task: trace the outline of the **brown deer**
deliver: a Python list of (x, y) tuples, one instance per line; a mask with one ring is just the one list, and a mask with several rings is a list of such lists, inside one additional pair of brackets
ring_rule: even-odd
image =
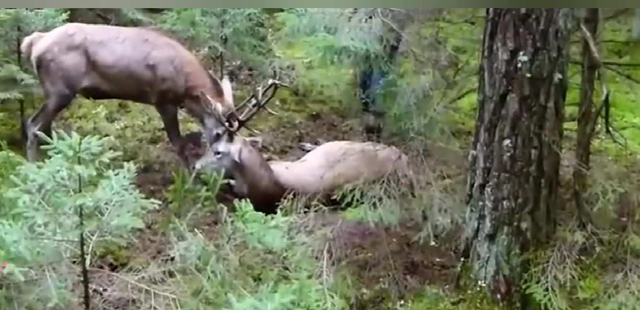
[(280, 200), (289, 191), (307, 195), (316, 195), (325, 196), (348, 184), (378, 180), (392, 173), (397, 173), (404, 177), (410, 177), (412, 173), (409, 168), (407, 156), (395, 147), (372, 142), (338, 141), (327, 142), (315, 148), (297, 161), (275, 161), (267, 162), (254, 146), (256, 140), (250, 140), (230, 133), (226, 139), (212, 147), (195, 164), (195, 170), (225, 171), (226, 176), (232, 178), (234, 191), (238, 196), (248, 198), (257, 210), (266, 213), (274, 213)]
[(225, 114), (229, 114), (228, 120), (234, 122), (233, 102), (231, 85), (226, 77), (221, 82), (207, 71), (195, 56), (178, 42), (156, 31), (145, 28), (69, 23), (47, 32), (35, 32), (25, 38), (21, 45), (21, 51), (31, 63), (44, 91), (45, 103), (25, 124), (27, 139), (27, 157), (30, 162), (36, 160), (39, 147), (36, 132), (50, 133), (52, 122), (59, 113), (68, 107), (77, 94), (93, 100), (118, 99), (153, 105), (160, 115), (168, 138), (185, 165), (190, 166), (180, 149), (182, 141), (177, 114), (179, 108), (183, 108), (203, 126), (206, 140), (209, 144), (215, 143), (222, 135), (225, 128), (223, 121)]

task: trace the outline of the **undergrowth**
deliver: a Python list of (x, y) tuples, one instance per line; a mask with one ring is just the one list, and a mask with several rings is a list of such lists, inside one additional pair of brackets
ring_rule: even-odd
[[(9, 174), (3, 185), (0, 214), (0, 261), (7, 262), (9, 267), (5, 269), (0, 277), (0, 303), (3, 309), (17, 307), (25, 309), (64, 308), (74, 304), (75, 296), (71, 293), (79, 274), (75, 263), (79, 254), (78, 237), (82, 232), (87, 238), (88, 266), (93, 264), (93, 257), (103, 244), (109, 242), (124, 244), (132, 241), (131, 232), (144, 226), (140, 216), (157, 205), (155, 201), (146, 199), (139, 193), (134, 184), (135, 166), (126, 162), (120, 167), (113, 167), (111, 162), (118, 154), (104, 148), (106, 139), (94, 136), (82, 137), (74, 133), (70, 135), (57, 131), (51, 138), (41, 135), (49, 144), (42, 147), (48, 151), (49, 159), (36, 163), (14, 160), (3, 161), (3, 172)], [(79, 207), (84, 211), (83, 226), (79, 225)], [(7, 151), (2, 151), (2, 157), (11, 158)]]
[(553, 240), (548, 246), (531, 253), (529, 259), (532, 264), (532, 268), (525, 277), (523, 287), (536, 302), (549, 309), (638, 309), (640, 298), (640, 283), (637, 276), (640, 259), (640, 236), (637, 232), (638, 218), (637, 208), (640, 203), (638, 192), (640, 184), (637, 179), (629, 179), (628, 175), (637, 175), (637, 158), (626, 157), (626, 165), (620, 158), (610, 159), (599, 156), (593, 161), (590, 173), (590, 185), (584, 196), (593, 213), (594, 226), (587, 230), (579, 226), (572, 203), (562, 216), (568, 223), (560, 226)]

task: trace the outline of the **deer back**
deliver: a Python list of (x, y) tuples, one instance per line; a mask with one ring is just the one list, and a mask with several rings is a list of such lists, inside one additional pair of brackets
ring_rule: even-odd
[[(210, 75), (195, 56), (175, 40), (150, 29), (76, 23), (69, 23), (47, 32), (36, 32), (25, 38), (20, 49), (29, 58), (40, 79), (47, 81), (62, 80), (70, 92), (77, 92), (87, 97), (97, 99), (120, 99), (152, 104), (163, 102), (177, 104), (184, 103), (186, 108), (194, 114), (204, 114), (202, 104), (214, 104), (214, 109), (225, 112), (233, 109), (233, 102), (226, 98), (220, 81)], [(201, 93), (206, 95), (214, 102), (208, 102), (202, 98)]]
[(393, 172), (405, 172), (407, 168), (407, 156), (394, 147), (370, 142), (334, 141), (323, 144), (310, 152), (300, 159), (294, 162), (274, 161), (270, 163), (276, 177), (285, 187), (304, 194), (312, 194), (327, 193), (347, 184), (371, 181), (381, 178)]

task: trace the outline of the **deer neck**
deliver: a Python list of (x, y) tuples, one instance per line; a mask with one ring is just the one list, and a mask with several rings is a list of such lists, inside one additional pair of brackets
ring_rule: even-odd
[(234, 170), (233, 176), (236, 181), (236, 189), (240, 194), (249, 198), (256, 209), (260, 211), (275, 211), (275, 206), (286, 193), (286, 189), (275, 176), (273, 171), (265, 159), (251, 146), (246, 141), (242, 147), (242, 152), (240, 155), (240, 162)]

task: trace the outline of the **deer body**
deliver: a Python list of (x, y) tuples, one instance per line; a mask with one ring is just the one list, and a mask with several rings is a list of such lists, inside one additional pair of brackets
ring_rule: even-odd
[(287, 188), (303, 194), (328, 194), (347, 184), (370, 181), (381, 178), (388, 174), (406, 169), (408, 158), (395, 147), (371, 142), (337, 141), (332, 141), (319, 146), (298, 160), (293, 162), (283, 161), (272, 161), (268, 163), (279, 181)]
[(150, 29), (74, 23), (69, 23), (44, 33), (35, 32), (24, 39), (21, 48), (22, 53), (29, 59), (44, 91), (45, 103), (27, 122), (27, 156), (30, 161), (36, 160), (38, 145), (35, 131), (50, 132), (51, 124), (56, 115), (67, 107), (77, 94), (90, 99), (122, 99), (153, 105), (160, 114), (168, 137), (174, 147), (179, 148), (181, 138), (177, 115), (178, 109), (184, 107), (188, 113), (197, 119), (205, 129), (205, 135), (210, 143), (224, 127), (214, 113), (222, 114), (234, 110), (230, 82), (225, 79), (221, 83), (202, 67), (197, 58), (176, 41)]
[(326, 195), (345, 185), (379, 179), (392, 172), (408, 172), (407, 156), (394, 147), (371, 142), (335, 141), (326, 143), (316, 148), (297, 161), (277, 161), (267, 162), (247, 140), (240, 137), (232, 137), (230, 143), (217, 145), (195, 164), (197, 169), (225, 170), (235, 181), (234, 190), (240, 196), (248, 198), (257, 210), (269, 213), (275, 212), (277, 204), (288, 191), (311, 195)]

